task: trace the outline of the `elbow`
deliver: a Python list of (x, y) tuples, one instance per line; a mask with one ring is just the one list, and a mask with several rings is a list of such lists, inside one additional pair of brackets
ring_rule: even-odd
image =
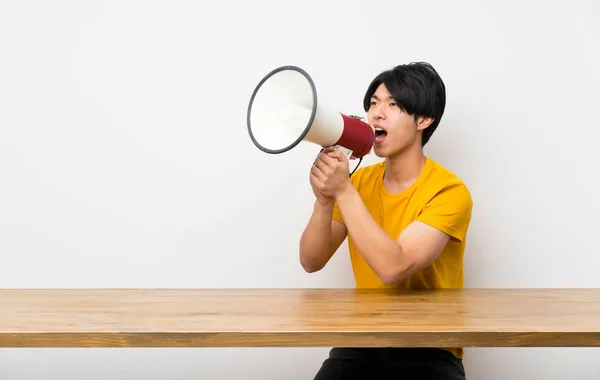
[(391, 285), (395, 284), (399, 282), (403, 279), (400, 275), (392, 273), (383, 273), (379, 275), (378, 276), (384, 285)]
[(323, 267), (322, 265), (318, 265), (314, 263), (308, 262), (302, 262), (301, 260), (301, 265), (305, 272), (308, 273), (314, 273), (320, 271)]
[(300, 255), (300, 264), (304, 270), (304, 271), (308, 273), (312, 273), (320, 271), (324, 266), (324, 265), (320, 263), (313, 259), (308, 258), (304, 255)]
[(394, 248), (385, 256), (387, 259), (379, 262), (378, 268), (374, 268), (376, 274), (385, 285), (392, 285), (405, 280), (418, 270), (418, 263), (410, 259), (402, 250), (399, 245), (394, 244)]
[(378, 276), (382, 282), (387, 285), (392, 285), (402, 281), (409, 277), (413, 272), (413, 265), (388, 265), (377, 273)]
[(397, 283), (405, 279), (407, 277), (405, 276), (404, 276), (400, 273), (382, 273), (379, 277), (382, 282), (386, 285), (392, 285)]

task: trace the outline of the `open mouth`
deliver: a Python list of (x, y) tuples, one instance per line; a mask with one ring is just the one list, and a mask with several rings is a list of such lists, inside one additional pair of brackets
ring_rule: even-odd
[(377, 127), (375, 129), (375, 142), (380, 142), (387, 136), (387, 132), (381, 128)]

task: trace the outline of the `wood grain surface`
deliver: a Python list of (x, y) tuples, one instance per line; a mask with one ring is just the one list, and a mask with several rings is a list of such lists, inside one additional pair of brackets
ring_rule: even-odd
[(600, 289), (496, 289), (400, 290), (306, 289), (0, 289), (0, 347), (318, 347), (345, 346), (526, 347), (600, 346)]

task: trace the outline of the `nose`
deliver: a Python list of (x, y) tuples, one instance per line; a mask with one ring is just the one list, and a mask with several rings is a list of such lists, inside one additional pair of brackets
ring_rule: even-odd
[(386, 117), (384, 108), (381, 103), (379, 104), (371, 105), (369, 112), (370, 115), (373, 119), (378, 120), (385, 119), (385, 117)]

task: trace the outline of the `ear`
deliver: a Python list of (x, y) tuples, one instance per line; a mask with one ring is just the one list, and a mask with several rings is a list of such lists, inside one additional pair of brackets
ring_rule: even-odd
[(424, 116), (418, 116), (416, 120), (417, 130), (420, 131), (421, 131), (429, 127), (434, 120), (433, 118)]

